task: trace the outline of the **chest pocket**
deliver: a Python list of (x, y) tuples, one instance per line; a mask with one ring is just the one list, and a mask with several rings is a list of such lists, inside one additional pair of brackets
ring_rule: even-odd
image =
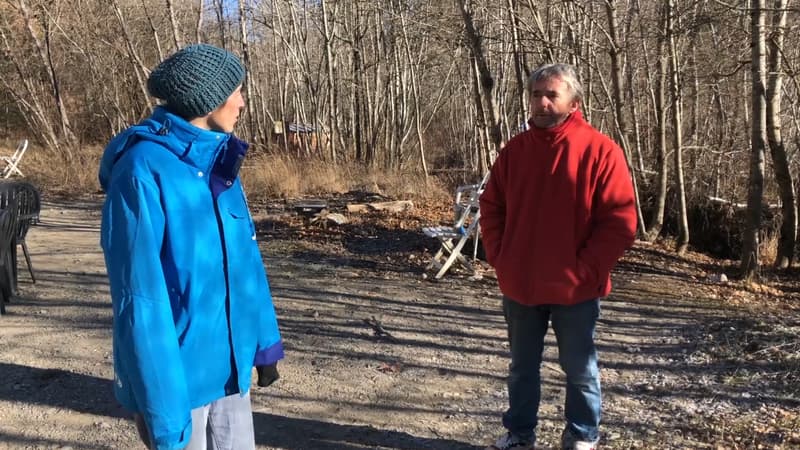
[(251, 219), (248, 211), (246, 205), (229, 205), (227, 208), (227, 214), (231, 220), (230, 223), (234, 230), (238, 239), (247, 238), (255, 241), (255, 227), (253, 222)]
[(247, 202), (244, 193), (237, 179), (231, 187), (225, 190), (219, 195), (218, 200), (219, 211), (224, 224), (226, 242), (242, 244), (245, 242), (255, 241), (256, 229), (250, 215)]

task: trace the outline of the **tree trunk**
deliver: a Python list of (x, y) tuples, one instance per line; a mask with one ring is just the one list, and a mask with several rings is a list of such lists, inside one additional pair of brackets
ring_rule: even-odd
[[(243, 138), (248, 141), (252, 141), (255, 136), (255, 126), (256, 128), (255, 118), (254, 97), (251, 84), (252, 77), (245, 77), (244, 83), (242, 87), (242, 93), (245, 99), (246, 127), (243, 134)], [(239, 23), (240, 27), (241, 44), (242, 60), (245, 67), (247, 67), (251, 74), (255, 73), (255, 68), (251, 66), (251, 60), (249, 47), (248, 43), (249, 41), (247, 25), (247, 13), (245, 9), (245, 0), (238, 0)]]
[(623, 63), (620, 59), (621, 49), (619, 43), (617, 28), (616, 5), (615, 0), (606, 0), (606, 11), (609, 29), (609, 53), (611, 64), (611, 79), (612, 83), (615, 126), (617, 139), (625, 154), (627, 164), (631, 175), (634, 191), (637, 216), (638, 230), (637, 234), (642, 236), (646, 229), (640, 203), (637, 174), (632, 164), (631, 149), (628, 137), (628, 126), (623, 95)]
[(489, 120), (486, 113), (481, 94), (480, 79), (480, 74), (473, 56), (470, 60), (471, 77), (471, 81), (475, 112), (478, 128), (477, 136), (476, 155), (470, 155), (470, 161), (472, 161), (472, 169), (482, 173), (488, 169), (487, 165), (482, 162), (486, 159), (482, 155), (490, 152), (490, 141), (487, 124)]
[(507, 8), (511, 29), (511, 33), (513, 60), (516, 82), (516, 93), (519, 111), (516, 122), (513, 124), (515, 130), (524, 125), (528, 120), (527, 104), (525, 95), (527, 79), (527, 74), (523, 73), (524, 69), (524, 64), (522, 58), (522, 51), (519, 36), (519, 18), (517, 12), (517, 0), (507, 0)]
[(13, 51), (10, 41), (5, 31), (8, 27), (8, 22), (4, 19), (4, 27), (0, 27), (0, 38), (2, 38), (4, 49), (3, 53), (9, 56), (9, 61), (13, 64), (14, 70), (24, 88), (24, 92), (18, 92), (16, 88), (9, 83), (10, 76), (0, 77), (0, 81), (11, 95), (21, 112), (22, 110), (24, 119), (29, 128), (36, 133), (45, 144), (56, 149), (60, 148), (60, 140), (45, 107), (36, 93), (41, 90), (36, 87), (32, 78), (27, 76), (23, 68), (24, 64)]
[(681, 87), (679, 83), (679, 75), (678, 52), (675, 34), (674, 21), (677, 9), (675, 0), (669, 0), (667, 15), (667, 38), (669, 45), (670, 77), (670, 84), (672, 107), (673, 141), (674, 159), (676, 178), (676, 187), (679, 203), (679, 234), (676, 244), (676, 250), (678, 254), (683, 254), (688, 248), (690, 236), (684, 176), (682, 160), (683, 156), (682, 121), (682, 110)]
[(747, 216), (746, 227), (743, 238), (741, 261), (741, 268), (742, 276), (746, 281), (751, 281), (758, 277), (759, 265), (759, 232), (761, 224), (763, 189), (765, 165), (766, 135), (766, 123), (767, 119), (765, 90), (766, 62), (765, 23), (764, 12), (765, 0), (753, 0), (751, 15), (751, 38), (752, 114), (751, 147), (750, 172), (748, 187)]
[(420, 98), (414, 59), (412, 55), (403, 11), (402, 12), (402, 4), (399, 8), (399, 15), (405, 53), (408, 61), (411, 81), (412, 92), (414, 99), (414, 115), (415, 113), (414, 125), (419, 146), (419, 154), (422, 170), (426, 181), (428, 180), (429, 174), (425, 156), (424, 141), (421, 123), (421, 117)]
[(158, 56), (158, 60), (161, 61), (164, 59), (164, 55), (162, 49), (159, 36), (158, 31), (152, 17), (149, 12), (146, 0), (142, 0), (142, 9), (147, 19), (150, 30), (153, 36), (153, 38), (157, 51)]
[(221, 47), (226, 48), (226, 37), (225, 24), (226, 22), (224, 8), (224, 4), (225, 0), (213, 0), (215, 8), (214, 9), (217, 16), (218, 26), (219, 31), (220, 35), (220, 43)]
[(773, 17), (773, 33), (768, 45), (769, 53), (768, 69), (766, 115), (767, 137), (771, 154), (776, 181), (779, 187), (782, 211), (782, 218), (775, 266), (782, 269), (790, 267), (794, 259), (797, 230), (797, 211), (793, 180), (781, 131), (782, 73), (782, 57), (784, 50), (784, 36), (787, 19), (787, 13), (786, 8), (789, 0), (774, 0), (775, 11)]
[(182, 48), (182, 41), (180, 37), (178, 22), (176, 18), (172, 0), (166, 0), (167, 9), (171, 27), (174, 45), (176, 50)]
[[(44, 34), (45, 43), (43, 45), (38, 38), (32, 22), (34, 18), (24, 1), (20, 0), (18, 3), (20, 10), (23, 16), (28, 33), (35, 46), (42, 65), (46, 70), (50, 87), (50, 91), (58, 113), (60, 128), (60, 135), (67, 143), (67, 147), (69, 147), (75, 143), (75, 137), (71, 130), (68, 114), (62, 97), (60, 84), (52, 58), (50, 35), (51, 31), (50, 14), (46, 12), (42, 13), (42, 26)], [(70, 149), (66, 148), (67, 157), (71, 159), (71, 153)]]
[(198, 12), (195, 29), (195, 43), (202, 43), (202, 34), (203, 20), (204, 12), (205, 0), (199, 0), (198, 8)]
[(662, 33), (659, 38), (658, 49), (658, 76), (656, 85), (655, 102), (657, 144), (656, 145), (657, 167), (657, 176), (656, 199), (647, 234), (647, 240), (651, 242), (655, 241), (661, 232), (663, 226), (668, 182), (667, 131), (667, 110), (666, 99), (668, 67), (667, 38), (669, 22), (668, 15), (672, 13), (665, 4), (662, 8)]
[(336, 124), (337, 108), (335, 90), (335, 73), (333, 51), (333, 31), (331, 30), (329, 8), (330, 0), (321, 0), (322, 15), (324, 40), (325, 44), (325, 59), (327, 70), (327, 75), (326, 82), (327, 86), (328, 104), (328, 142), (331, 161), (335, 164), (337, 163), (337, 149)]
[(141, 92), (144, 97), (149, 110), (153, 110), (153, 104), (151, 100), (142, 74), (148, 73), (149, 69), (144, 64), (136, 51), (136, 47), (132, 41), (127, 25), (117, 2), (117, 0), (111, 0), (111, 4), (113, 8), (121, 30), (126, 43), (129, 58)]
[[(465, 27), (465, 33), (468, 45), (472, 51), (478, 71), (480, 75), (480, 88), (486, 113), (489, 120), (487, 131), (490, 137), (493, 151), (498, 153), (504, 144), (501, 131), (501, 127), (498, 108), (493, 96), (494, 80), (485, 58), (483, 48), (482, 39), (474, 23), (472, 11), (467, 8), (467, 0), (459, 0), (458, 5), (460, 8)], [(491, 156), (487, 159), (494, 160)]]

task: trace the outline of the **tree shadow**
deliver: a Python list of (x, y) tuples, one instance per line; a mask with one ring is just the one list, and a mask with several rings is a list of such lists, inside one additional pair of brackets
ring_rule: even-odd
[(432, 438), (418, 437), (405, 432), (381, 429), (364, 425), (347, 425), (310, 419), (285, 417), (266, 413), (254, 412), (254, 419), (257, 444), (289, 450), (304, 450), (308, 449), (323, 450), (387, 449), (404, 450), (479, 450), (484, 448), (463, 442), (445, 438)]
[(10, 363), (0, 362), (0, 373), (2, 377), (0, 384), (0, 400), (23, 403), (51, 406), (94, 415), (121, 418), (131, 417), (117, 402), (113, 395), (112, 380), (55, 368), (37, 368)]

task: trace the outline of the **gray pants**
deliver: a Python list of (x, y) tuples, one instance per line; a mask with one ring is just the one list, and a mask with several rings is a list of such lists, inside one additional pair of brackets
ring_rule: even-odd
[[(192, 435), (189, 443), (184, 450), (255, 450), (254, 430), (250, 396), (249, 391), (244, 397), (237, 394), (224, 397), (209, 404), (192, 410)], [(148, 449), (152, 449), (150, 435), (142, 418), (138, 413), (135, 417), (137, 429), (142, 440)]]

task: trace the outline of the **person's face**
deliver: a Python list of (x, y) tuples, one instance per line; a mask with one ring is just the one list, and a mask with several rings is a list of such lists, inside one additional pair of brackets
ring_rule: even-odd
[(531, 117), (534, 125), (539, 128), (549, 128), (554, 127), (562, 123), (567, 117), (578, 109), (579, 105), (579, 101), (575, 100), (567, 84), (559, 77), (551, 77), (535, 82), (533, 85), (530, 93), (529, 106)]
[(241, 84), (227, 99), (223, 104), (209, 114), (207, 118), (208, 127), (212, 130), (228, 133), (232, 132), (238, 120), (240, 112), (245, 106), (244, 100), (241, 91)]

